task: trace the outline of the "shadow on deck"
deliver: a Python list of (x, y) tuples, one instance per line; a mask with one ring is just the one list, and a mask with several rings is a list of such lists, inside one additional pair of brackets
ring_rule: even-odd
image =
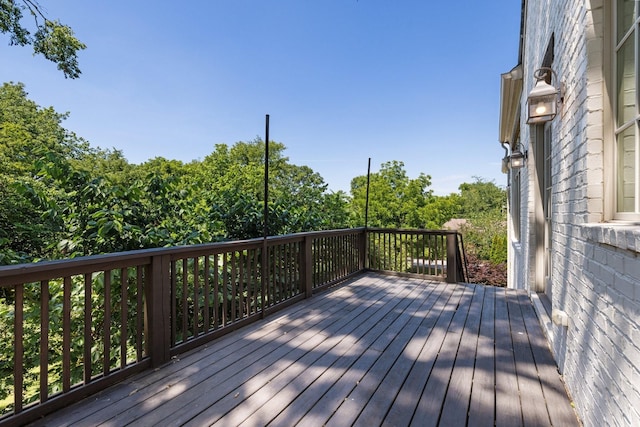
[(162, 368), (139, 374), (109, 389), (39, 420), (34, 425), (231, 425), (319, 426), (324, 425), (421, 425), (579, 425), (529, 299), (524, 292), (466, 284), (451, 284), (366, 273), (331, 289), (174, 359)]

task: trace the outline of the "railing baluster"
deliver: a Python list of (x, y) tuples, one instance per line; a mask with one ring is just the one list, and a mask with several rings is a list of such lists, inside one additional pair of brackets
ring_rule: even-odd
[(92, 378), (92, 356), (91, 349), (93, 345), (92, 330), (92, 273), (84, 273), (84, 323), (83, 327), (84, 329), (83, 368), (83, 378), (84, 384), (90, 383)]
[(24, 383), (23, 379), (24, 363), (24, 285), (20, 284), (15, 286), (14, 290), (15, 294), (14, 321), (14, 413), (18, 413), (22, 412), (23, 406), (23, 387)]
[(170, 276), (171, 298), (171, 336), (170, 340), (172, 344), (176, 344), (178, 339), (177, 334), (177, 321), (178, 323), (177, 314), (178, 305), (177, 284), (177, 269), (176, 271), (177, 264), (175, 260), (170, 261), (170, 268), (171, 272)]
[(239, 301), (238, 289), (237, 282), (237, 251), (230, 251), (231, 261), (231, 272), (230, 276), (231, 288), (231, 322), (234, 322), (238, 320), (237, 306)]
[(243, 256), (243, 283), (244, 291), (246, 295), (244, 302), (243, 310), (247, 317), (251, 315), (251, 285), (252, 281), (251, 260), (251, 251), (247, 250), (242, 252)]
[(258, 249), (253, 249), (254, 258), (253, 261), (253, 297), (254, 305), (253, 303), (254, 310), (253, 308), (253, 313), (257, 313), (258, 309), (260, 294), (259, 287), (260, 289), (260, 283), (259, 279), (260, 275), (259, 268), (260, 264), (259, 263), (259, 253)]
[(335, 246), (335, 237), (332, 236), (327, 239), (328, 241), (328, 272), (327, 281), (332, 281), (335, 276), (335, 259), (336, 255)]
[(220, 325), (220, 310), (219, 289), (219, 281), (220, 283), (219, 276), (218, 256), (217, 252), (214, 256), (214, 317), (214, 329), (217, 329)]
[(279, 244), (279, 254), (278, 261), (279, 275), (280, 297), (279, 302), (285, 301), (288, 297), (287, 292), (286, 267), (286, 244)]
[(71, 358), (70, 354), (71, 350), (71, 276), (65, 276), (63, 283), (63, 343), (62, 365), (63, 367), (62, 372), (63, 392), (69, 392), (71, 385)]
[(186, 342), (188, 335), (188, 299), (189, 295), (188, 288), (188, 258), (184, 258), (182, 261), (182, 317), (181, 315), (182, 323), (182, 333), (181, 342)]
[(143, 327), (144, 329), (143, 316), (143, 270), (141, 266), (136, 266), (136, 340), (136, 361), (139, 362), (143, 359)]
[(193, 335), (192, 335), (195, 339), (199, 334), (199, 271), (199, 257), (194, 257), (193, 268), (193, 277), (194, 275), (193, 284)]
[(44, 402), (48, 400), (48, 350), (49, 328), (49, 281), (45, 280), (40, 282), (41, 290), (41, 306), (40, 345), (40, 402)]
[(228, 303), (228, 276), (227, 265), (228, 252), (223, 252), (222, 279), (222, 284), (221, 284), (223, 292), (223, 299), (222, 322), (222, 326), (226, 326), (229, 322), (227, 311)]
[(291, 258), (291, 284), (292, 294), (295, 295), (302, 293), (301, 289), (300, 260), (301, 246), (305, 243), (301, 242), (293, 243)]
[(210, 307), (210, 259), (209, 255), (204, 255), (204, 272), (203, 270), (204, 277), (204, 307), (203, 332), (205, 333), (209, 332), (211, 328)]
[(281, 301), (284, 301), (290, 297), (289, 291), (288, 268), (288, 245), (287, 243), (280, 245), (280, 250), (281, 254), (280, 259), (281, 282), (282, 292)]
[(290, 258), (291, 289), (292, 295), (297, 295), (301, 293), (300, 288), (300, 269), (299, 258), (300, 248), (301, 242), (292, 243), (292, 250)]
[(420, 255), (419, 259), (421, 260), (418, 264), (418, 268), (422, 267), (421, 268), (418, 272), (422, 274), (425, 274), (426, 266), (428, 260), (425, 251), (427, 243), (428, 235), (420, 235)]
[(120, 312), (121, 316), (120, 323), (121, 321), (120, 330), (120, 368), (124, 368), (127, 363), (127, 338), (128, 302), (128, 272), (126, 268), (120, 268), (121, 302)]
[(103, 338), (103, 375), (106, 376), (110, 373), (110, 357), (111, 335), (110, 327), (111, 325), (111, 270), (104, 270), (104, 305)]
[(278, 294), (277, 302), (282, 302), (285, 298), (286, 287), (285, 284), (283, 271), (284, 253), (284, 249), (283, 245), (279, 244), (275, 247), (277, 248), (276, 258), (277, 274), (276, 279)]

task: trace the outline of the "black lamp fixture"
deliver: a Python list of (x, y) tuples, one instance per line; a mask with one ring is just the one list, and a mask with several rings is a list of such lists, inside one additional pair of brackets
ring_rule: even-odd
[(527, 100), (528, 106), (527, 113), (528, 111), (527, 124), (533, 124), (544, 123), (552, 120), (557, 114), (559, 105), (562, 101), (562, 85), (558, 88), (546, 82), (550, 73), (557, 82), (557, 75), (550, 67), (541, 67), (533, 73), (536, 80), (536, 84), (529, 94)]

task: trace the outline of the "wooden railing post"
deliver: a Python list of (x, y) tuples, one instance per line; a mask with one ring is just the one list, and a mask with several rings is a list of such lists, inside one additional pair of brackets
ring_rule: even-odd
[(359, 267), (358, 265), (360, 271), (364, 270), (368, 267), (366, 261), (368, 257), (368, 233), (367, 228), (364, 228), (360, 234), (359, 232)]
[(313, 293), (313, 257), (312, 250), (313, 237), (309, 235), (305, 235), (302, 246), (301, 269), (301, 273), (302, 287), (301, 292), (304, 292), (306, 298), (310, 298)]
[(447, 257), (446, 282), (449, 283), (458, 283), (458, 248), (457, 233), (450, 233), (446, 235)]
[(170, 348), (171, 344), (170, 332), (171, 328), (170, 321), (171, 303), (170, 256), (166, 255), (157, 255), (152, 257), (152, 261), (148, 271), (148, 278), (145, 284), (145, 337), (147, 337), (147, 351), (151, 359), (152, 366), (157, 367), (167, 362), (170, 358)]

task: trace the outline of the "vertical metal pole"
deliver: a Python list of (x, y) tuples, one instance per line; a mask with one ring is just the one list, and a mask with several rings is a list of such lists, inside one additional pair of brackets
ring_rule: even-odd
[(365, 216), (365, 230), (368, 226), (368, 219), (369, 199), (370, 175), (370, 173), (371, 157), (370, 159), (369, 157), (368, 162), (367, 180), (366, 195)]
[(263, 232), (262, 259), (261, 290), (261, 311), (262, 317), (264, 317), (266, 301), (266, 289), (268, 269), (267, 239), (269, 231), (268, 228), (268, 197), (269, 163), (269, 116), (267, 113), (265, 121), (265, 149), (264, 182), (264, 200), (263, 223)]
[(263, 237), (266, 239), (268, 235), (268, 202), (269, 188), (268, 184), (269, 176), (269, 116), (267, 113), (266, 117), (265, 132), (265, 161), (264, 184), (264, 212)]

